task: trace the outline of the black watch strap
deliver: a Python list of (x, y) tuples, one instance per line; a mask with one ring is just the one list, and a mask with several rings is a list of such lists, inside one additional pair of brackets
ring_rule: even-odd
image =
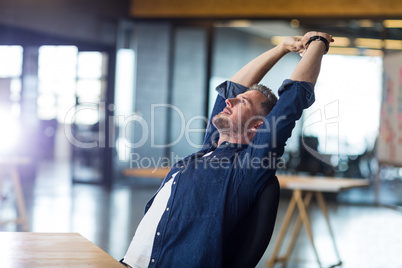
[(305, 46), (306, 50), (307, 48), (312, 41), (320, 41), (324, 42), (326, 48), (324, 54), (326, 54), (329, 50), (329, 43), (327, 39), (321, 36), (312, 36), (312, 38), (311, 36), (307, 42), (306, 42)]

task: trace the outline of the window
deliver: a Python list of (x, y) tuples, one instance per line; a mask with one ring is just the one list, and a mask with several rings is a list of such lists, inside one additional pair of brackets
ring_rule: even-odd
[(7, 153), (12, 152), (14, 147), (18, 144), (18, 138), (20, 133), (19, 118), (20, 114), (21, 84), (23, 49), (21, 46), (0, 46), (0, 122), (1, 128), (8, 130), (0, 132), (0, 153)]
[(75, 96), (77, 69), (77, 57), (78, 49), (74, 46), (41, 46), (39, 50), (39, 59), (38, 78), (39, 80), (37, 105), (38, 103), (38, 118), (44, 120), (58, 119), (59, 122), (64, 122), (64, 118), (68, 110), (75, 105)]
[[(73, 118), (75, 123), (91, 125), (96, 124), (99, 120), (99, 103), (102, 99), (105, 90), (103, 88), (106, 84), (104, 80), (105, 76), (105, 56), (100, 52), (79, 52), (76, 46), (42, 46), (39, 50), (39, 68), (38, 75), (39, 79), (38, 94), (38, 117), (43, 120), (57, 119), (61, 123), (73, 123), (71, 122), (65, 122), (67, 113), (71, 113), (75, 115)], [(79, 112), (76, 107), (76, 104), (80, 105)]]
[(3, 109), (9, 109), (6, 114), (10, 114), (10, 110), (13, 117), (18, 117), (20, 113), (21, 86), (22, 65), (23, 53), (23, 48), (20, 46), (0, 46), (0, 62), (4, 64), (0, 64), (0, 87), (1, 105)]
[(362, 154), (367, 150), (372, 150), (378, 133), (379, 125), (381, 90), (382, 90), (382, 57), (326, 55), (323, 59), (320, 75), (315, 88), (316, 102), (304, 113), (303, 136), (318, 136), (319, 144), (318, 151), (323, 154), (344, 155), (357, 155)]
[(77, 81), (76, 96), (78, 105), (81, 110), (76, 115), (75, 122), (78, 124), (93, 125), (100, 121), (99, 107), (100, 102), (104, 99), (105, 89), (103, 88), (106, 84), (105, 77), (105, 72), (104, 55), (100, 52), (95, 51), (95, 52), (78, 52)]

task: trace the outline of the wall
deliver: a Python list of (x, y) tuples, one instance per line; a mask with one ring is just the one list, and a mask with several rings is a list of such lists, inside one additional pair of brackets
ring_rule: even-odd
[(105, 44), (115, 44), (117, 23), (120, 18), (125, 18), (128, 14), (129, 0), (108, 1), (104, 0), (100, 1), (92, 0), (9, 0), (0, 2), (0, 24), (39, 32), (61, 37)]
[(170, 48), (170, 33), (171, 25), (168, 23), (149, 23), (139, 23), (135, 25), (135, 38), (136, 45), (135, 52), (137, 56), (136, 70), (137, 68), (134, 102), (135, 108), (135, 112), (145, 120), (148, 130), (135, 123), (132, 135), (132, 143), (139, 143), (141, 139), (145, 139), (145, 145), (132, 149), (131, 152), (137, 154), (135, 157), (140, 156), (143, 160), (144, 165), (147, 165), (147, 159), (154, 158), (156, 161), (165, 155), (165, 149), (152, 145), (153, 143), (159, 145), (166, 143), (167, 124), (166, 109), (162, 107), (153, 109), (152, 105), (168, 103), (169, 72)]
[[(171, 110), (171, 115), (169, 124), (171, 125), (170, 140), (174, 144), (169, 151), (175, 155), (184, 157), (199, 150), (204, 137), (204, 131), (206, 124), (206, 119), (204, 115), (205, 105), (207, 95), (205, 91), (207, 60), (207, 42), (206, 29), (193, 27), (180, 27), (176, 29), (174, 39), (175, 46), (174, 50), (172, 86), (172, 104), (178, 109), (177, 111)], [(181, 136), (181, 140), (176, 140)]]

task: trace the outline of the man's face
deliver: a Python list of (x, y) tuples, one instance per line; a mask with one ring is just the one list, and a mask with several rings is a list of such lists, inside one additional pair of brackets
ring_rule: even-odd
[(260, 92), (256, 90), (251, 90), (244, 93), (240, 94), (235, 98), (227, 99), (226, 102), (226, 106), (223, 111), (214, 117), (212, 122), (221, 134), (232, 136), (242, 135), (242, 137), (247, 137), (251, 134), (248, 133), (253, 130), (252, 129), (258, 122), (262, 122), (262, 116), (260, 116), (262, 113), (261, 102), (266, 101), (266, 97)]

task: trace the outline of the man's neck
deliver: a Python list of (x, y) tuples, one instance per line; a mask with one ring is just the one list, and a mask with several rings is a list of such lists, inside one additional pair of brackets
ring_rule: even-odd
[(248, 140), (235, 136), (223, 135), (221, 134), (219, 139), (218, 142), (218, 146), (220, 146), (223, 142), (227, 142), (235, 144), (249, 144), (252, 138)]

